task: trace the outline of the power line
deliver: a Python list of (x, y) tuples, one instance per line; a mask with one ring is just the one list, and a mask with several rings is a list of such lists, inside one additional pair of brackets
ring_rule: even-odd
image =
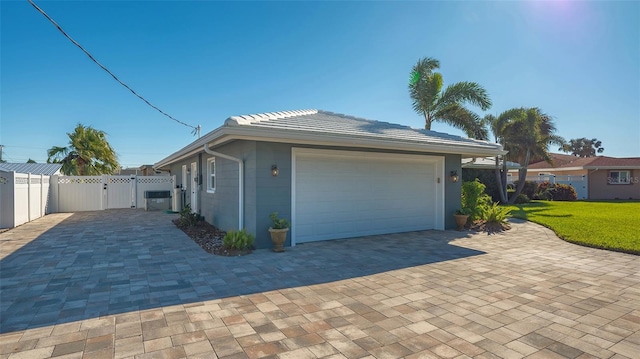
[(155, 109), (165, 116), (176, 122), (195, 130), (192, 132), (200, 137), (200, 126), (193, 126), (181, 121), (166, 113), (143, 97), (122, 81), (119, 78), (103, 65), (99, 62), (86, 50), (76, 41), (72, 38), (47, 14), (31, 0), (27, 0), (31, 5), (55, 26), (65, 37), (86, 54), (89, 58), (118, 82), (132, 93), (151, 107)]

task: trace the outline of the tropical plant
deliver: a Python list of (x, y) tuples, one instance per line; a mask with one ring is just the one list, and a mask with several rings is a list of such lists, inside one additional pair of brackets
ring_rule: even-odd
[(243, 229), (239, 231), (235, 231), (231, 230), (226, 233), (223, 239), (223, 246), (228, 249), (241, 250), (246, 250), (252, 248), (254, 244), (255, 238), (251, 233), (245, 232), (247, 230)]
[(201, 219), (199, 214), (193, 212), (191, 207), (190, 204), (186, 204), (183, 209), (179, 212), (180, 218), (179, 217), (180, 223), (181, 225), (187, 227), (195, 226), (200, 220)]
[[(505, 150), (509, 151), (507, 155), (500, 158), (496, 157), (496, 175), (501, 185), (500, 195), (503, 203), (513, 203), (524, 188), (529, 163), (533, 160), (544, 160), (552, 165), (552, 161), (549, 151), (549, 145), (554, 144), (562, 146), (565, 142), (563, 138), (555, 134), (556, 129), (551, 116), (544, 113), (538, 108), (515, 108), (504, 112), (497, 117), (491, 115), (485, 116), (485, 121), (489, 124), (497, 142), (501, 144)], [(506, 181), (506, 164), (508, 160), (516, 162), (521, 166), (518, 172), (518, 183), (512, 196), (508, 197)], [(499, 168), (502, 161), (502, 169)]]
[(427, 57), (419, 60), (412, 70), (409, 86), (409, 91), (414, 111), (423, 116), (425, 120), (425, 130), (431, 130), (431, 126), (434, 121), (440, 121), (462, 130), (471, 138), (488, 139), (488, 134), (480, 116), (463, 106), (468, 103), (477, 106), (483, 110), (490, 108), (492, 104), (488, 94), (484, 88), (475, 82), (460, 82), (450, 85), (444, 91), (442, 75), (438, 72), (433, 72), (441, 66), (438, 60)]
[(269, 216), (272, 222), (272, 224), (271, 228), (276, 229), (282, 229), (289, 228), (290, 226), (289, 222), (285, 219), (279, 219), (278, 217), (278, 213), (276, 212), (272, 212)]
[(46, 163), (62, 163), (61, 172), (66, 175), (98, 175), (114, 173), (119, 167), (116, 154), (106, 139), (106, 133), (89, 126), (78, 124), (72, 133), (67, 133), (69, 140), (69, 146), (66, 147), (54, 146), (47, 151), (48, 158)]
[(583, 138), (572, 139), (567, 143), (564, 144), (558, 149), (564, 152), (570, 153), (575, 156), (582, 157), (591, 157), (596, 156), (596, 154), (602, 153), (604, 149), (601, 142), (595, 138), (589, 139), (583, 137)]
[(26, 163), (38, 163), (36, 161), (30, 158), (29, 158)]
[(556, 184), (547, 189), (542, 193), (538, 196), (542, 199), (557, 201), (573, 201), (577, 200), (577, 193), (573, 187), (569, 185), (563, 184)]
[(486, 223), (491, 224), (501, 224), (506, 223), (506, 219), (510, 216), (511, 210), (507, 208), (499, 206), (497, 202), (493, 202), (493, 204), (484, 206), (482, 208), (482, 218)]
[(469, 215), (469, 220), (472, 222), (482, 217), (483, 207), (487, 205), (491, 202), (491, 197), (485, 193), (485, 185), (476, 179), (473, 181), (463, 182), (462, 186), (461, 207), (460, 211)]
[(517, 196), (514, 202), (516, 204), (523, 204), (528, 203), (530, 202), (530, 198), (525, 194), (521, 193), (521, 194)]

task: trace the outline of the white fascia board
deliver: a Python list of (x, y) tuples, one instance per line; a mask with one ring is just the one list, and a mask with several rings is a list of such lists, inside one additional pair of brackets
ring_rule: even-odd
[(584, 169), (598, 169), (615, 170), (619, 169), (626, 170), (636, 169), (640, 169), (640, 166), (636, 166), (632, 165), (630, 166), (585, 166)]
[[(494, 156), (500, 154), (506, 154), (507, 152), (496, 146), (495, 148), (480, 146), (452, 144), (432, 144), (417, 142), (403, 142), (392, 140), (356, 137), (352, 136), (332, 134), (290, 132), (279, 130), (263, 129), (249, 128), (251, 129), (231, 128), (225, 128), (224, 134), (235, 140), (251, 140), (267, 142), (279, 142), (297, 144), (350, 147), (375, 148), (393, 150), (398, 150), (422, 152), (431, 152), (453, 154), (460, 154), (464, 156), (476, 157), (485, 156)], [(219, 145), (221, 141), (227, 142), (229, 138), (221, 138), (211, 142), (211, 145)]]
[(459, 154), (465, 157), (474, 157), (504, 155), (508, 152), (503, 150), (498, 144), (493, 148), (488, 146), (456, 144), (431, 144), (419, 142), (408, 142), (371, 138), (366, 138), (334, 134), (291, 132), (279, 129), (252, 128), (239, 126), (237, 127), (221, 127), (155, 164), (153, 168), (161, 168), (202, 151), (202, 147), (205, 143), (214, 148), (233, 140), (248, 140), (268, 142), (279, 142), (295, 144), (348, 147), (375, 148), (390, 150), (394, 150), (441, 153), (446, 154)]
[(203, 145), (219, 137), (220, 133), (223, 128), (219, 128), (207, 134), (206, 135), (177, 151), (154, 164), (153, 167), (155, 169), (159, 169), (179, 160), (197, 153), (203, 151)]

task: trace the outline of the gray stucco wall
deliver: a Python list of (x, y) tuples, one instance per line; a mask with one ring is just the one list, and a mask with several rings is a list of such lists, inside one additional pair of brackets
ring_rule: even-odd
[[(455, 229), (456, 227), (455, 221), (453, 217), (455, 211), (459, 209), (461, 205), (462, 172), (461, 163), (461, 155), (449, 155), (445, 155), (444, 181), (445, 185), (445, 208), (444, 212), (445, 220), (445, 229)], [(454, 183), (450, 180), (450, 171), (456, 171), (459, 178), (458, 182)]]
[(191, 196), (190, 198), (192, 180), (191, 182), (191, 174), (188, 174), (186, 181), (182, 177), (182, 165), (186, 165), (189, 170), (192, 162), (198, 162), (198, 156), (194, 155), (172, 164), (170, 167), (171, 175), (176, 175), (176, 186), (184, 188), (184, 190), (181, 194), (183, 195), (182, 202), (183, 207), (191, 202)]
[[(215, 151), (240, 158), (244, 161), (244, 228), (256, 236), (255, 248), (271, 248), (272, 244), (268, 230), (271, 224), (269, 214), (275, 211), (282, 218), (291, 219), (291, 182), (292, 174), (291, 147), (298, 147), (380, 152), (374, 149), (310, 146), (304, 146), (279, 143), (248, 141), (235, 141), (214, 149)], [(206, 221), (225, 231), (238, 229), (238, 166), (236, 162), (216, 156), (216, 193), (207, 193), (207, 159), (213, 156), (203, 152), (180, 161), (171, 165), (171, 173), (176, 175), (177, 186), (182, 184), (181, 168), (184, 163), (190, 169), (190, 164), (195, 161), (199, 163), (199, 171), (202, 175), (202, 182), (199, 192), (199, 211)], [(445, 190), (445, 228), (450, 229), (455, 228), (453, 213), (460, 207), (461, 182), (452, 183), (449, 178), (449, 173), (455, 170), (461, 175), (461, 156), (435, 153), (410, 153), (415, 154), (445, 156), (444, 176)], [(186, 203), (190, 203), (190, 181), (186, 182)], [(280, 174), (276, 177), (271, 175), (271, 165), (277, 165)], [(290, 246), (291, 237), (289, 233), (285, 246)], [(398, 151), (386, 151), (396, 153), (409, 153)]]
[[(208, 154), (203, 152), (203, 163), (206, 167), (207, 158), (216, 157), (216, 188), (215, 193), (209, 193), (205, 182), (201, 192), (203, 208), (202, 212), (208, 222), (225, 231), (239, 229), (238, 215), (239, 197), (238, 185), (239, 167), (237, 162)], [(255, 211), (251, 209), (255, 207), (255, 178), (254, 171), (256, 160), (255, 141), (236, 141), (232, 143), (213, 149), (216, 151), (234, 157), (242, 159), (244, 163), (244, 201), (245, 205), (244, 212), (244, 228), (251, 233), (255, 233)], [(206, 177), (206, 168), (204, 173)]]
[[(291, 217), (291, 145), (289, 144), (262, 142), (257, 142), (257, 154), (258, 158), (257, 165), (255, 169), (256, 187), (255, 218), (256, 216), (256, 246), (259, 248), (271, 248), (272, 244), (268, 230), (271, 225), (271, 221), (269, 215), (273, 212), (278, 212), (278, 217), (286, 219), (290, 221)], [(272, 176), (271, 169), (271, 165), (277, 165), (279, 172), (277, 177)], [(290, 246), (291, 236), (288, 232), (285, 246)]]

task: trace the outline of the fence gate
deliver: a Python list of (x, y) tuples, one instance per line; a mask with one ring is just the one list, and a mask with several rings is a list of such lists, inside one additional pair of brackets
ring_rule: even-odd
[(53, 176), (51, 184), (52, 186), (52, 194), (57, 201), (53, 201), (55, 208), (55, 212), (64, 212), (87, 211), (102, 210), (105, 201), (103, 197), (103, 189), (104, 185), (102, 176)]
[(52, 212), (70, 212), (125, 208), (132, 208), (143, 207), (143, 195), (146, 190), (170, 190), (174, 187), (175, 176), (106, 176), (51, 176)]
[(103, 187), (106, 192), (107, 199), (105, 209), (131, 208), (136, 208), (136, 182), (135, 177), (127, 176), (106, 176), (105, 180), (103, 184)]

